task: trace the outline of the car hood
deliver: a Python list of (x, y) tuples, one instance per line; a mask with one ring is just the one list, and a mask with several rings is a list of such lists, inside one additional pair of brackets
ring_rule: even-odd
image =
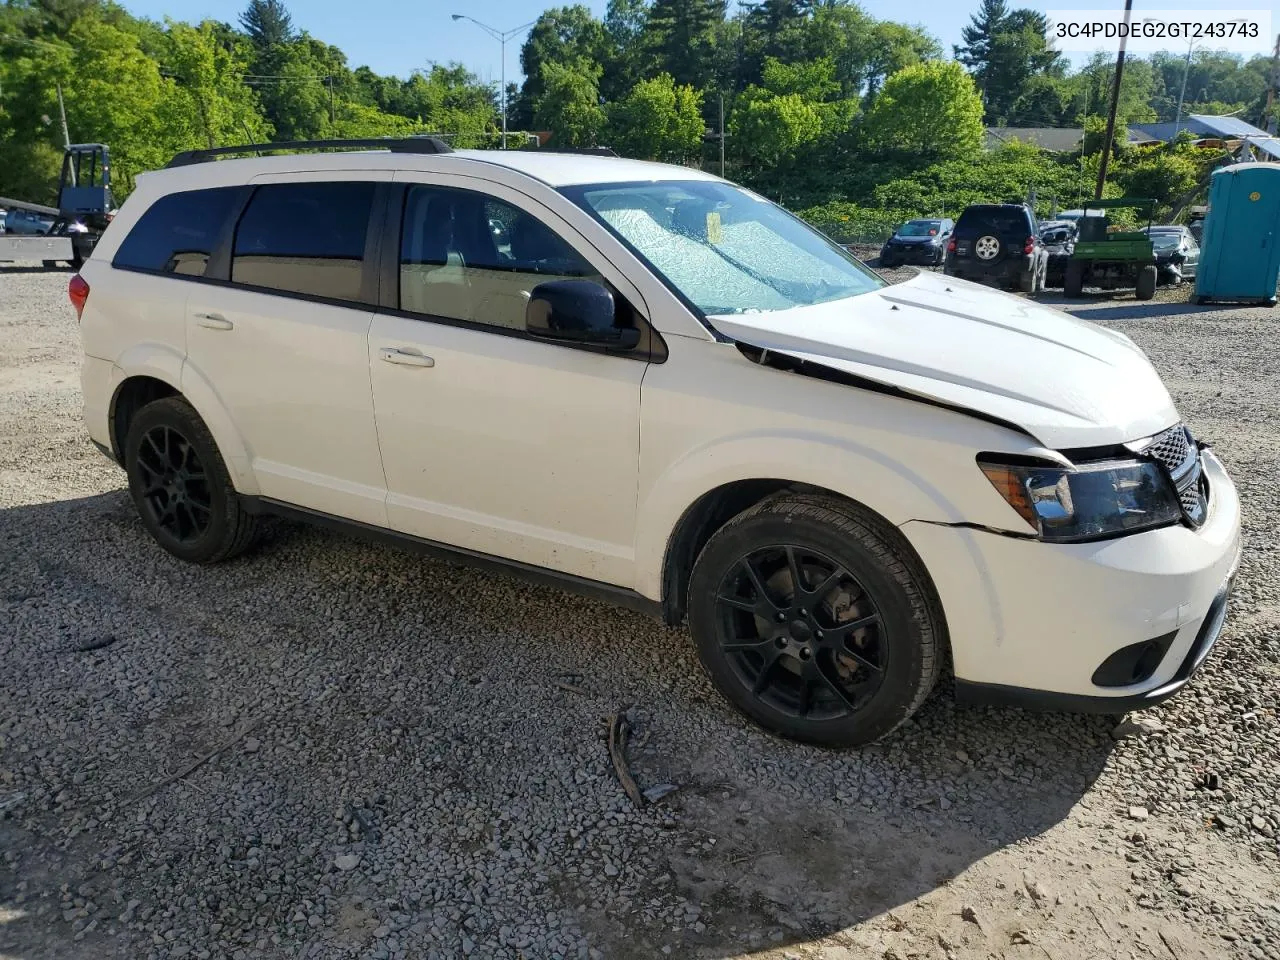
[(1149, 436), (1177, 422), (1178, 416), (1169, 394), (1145, 355), (1128, 337), (1033, 302), (951, 277), (923, 272), (910, 281), (856, 297), (782, 311), (709, 317), (716, 329), (734, 339), (1017, 425), (1048, 448), (1065, 449), (1116, 444)]

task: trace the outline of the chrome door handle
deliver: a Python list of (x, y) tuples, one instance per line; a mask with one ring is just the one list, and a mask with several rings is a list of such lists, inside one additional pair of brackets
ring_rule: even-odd
[(203, 327), (216, 330), (231, 330), (234, 326), (233, 322), (216, 313), (194, 313), (197, 324)]
[(387, 362), (408, 366), (423, 367), (434, 367), (434, 359), (417, 352), (389, 347), (385, 347), (380, 350), (381, 359)]

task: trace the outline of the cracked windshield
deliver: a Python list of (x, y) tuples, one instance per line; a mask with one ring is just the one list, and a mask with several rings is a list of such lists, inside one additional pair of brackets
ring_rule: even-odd
[(582, 188), (573, 199), (593, 213), (651, 264), (668, 283), (705, 314), (711, 316), (778, 311), (852, 297), (884, 286), (884, 282), (830, 241), (762, 197), (726, 184), (692, 181)]

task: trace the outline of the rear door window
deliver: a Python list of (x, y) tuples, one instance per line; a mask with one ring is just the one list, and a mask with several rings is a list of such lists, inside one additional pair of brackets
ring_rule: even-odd
[(169, 273), (189, 277), (202, 277), (228, 218), (232, 214), (242, 189), (238, 187), (216, 188), (172, 193), (157, 200), (142, 216), (122, 243), (113, 259), (113, 266), (139, 270)]
[(371, 182), (342, 181), (269, 184), (257, 188), (236, 229), (230, 276), (232, 283), (344, 301), (371, 302), (373, 297), (362, 296), (364, 254), (375, 185)]

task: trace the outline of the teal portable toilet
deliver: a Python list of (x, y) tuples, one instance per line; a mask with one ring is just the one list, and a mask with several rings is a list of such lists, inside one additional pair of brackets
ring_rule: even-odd
[(1202, 248), (1192, 303), (1215, 301), (1242, 301), (1275, 306), (1280, 275), (1280, 163), (1249, 162), (1230, 165), (1218, 170), (1211, 177), (1208, 210), (1203, 230)]

